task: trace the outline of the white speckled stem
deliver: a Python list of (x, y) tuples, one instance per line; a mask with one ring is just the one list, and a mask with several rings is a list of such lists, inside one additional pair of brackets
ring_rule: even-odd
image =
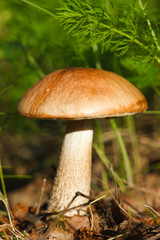
[[(90, 195), (91, 171), (91, 165), (92, 145), (93, 135), (92, 120), (80, 120), (74, 121), (69, 122), (63, 144), (60, 159), (56, 177), (55, 178), (54, 184), (51, 196), (49, 203), (49, 210), (54, 211), (61, 211), (65, 209), (71, 201), (77, 192), (80, 192), (88, 196)], [(86, 215), (86, 208), (83, 207), (80, 211), (77, 209), (69, 211), (65, 215), (69, 216), (78, 215), (78, 214), (82, 215)], [(81, 204), (85, 203), (89, 200), (81, 196), (78, 196), (71, 205), (70, 207), (74, 207)]]

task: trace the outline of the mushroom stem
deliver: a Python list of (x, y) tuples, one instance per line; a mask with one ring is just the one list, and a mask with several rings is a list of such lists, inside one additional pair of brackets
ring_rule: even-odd
[[(76, 121), (70, 121), (67, 127), (66, 135), (65, 135), (61, 153), (59, 164), (53, 187), (48, 209), (51, 211), (62, 211), (70, 204), (72, 200), (75, 196), (76, 192), (80, 192), (88, 196), (90, 195), (91, 171), (92, 142), (93, 138), (93, 133), (92, 120), (78, 120)], [(81, 215), (86, 215), (86, 207), (80, 208), (82, 209), (77, 208), (73, 210), (69, 211), (65, 213), (66, 216)], [(69, 207), (75, 207), (88, 201), (87, 199), (81, 196), (78, 196)]]

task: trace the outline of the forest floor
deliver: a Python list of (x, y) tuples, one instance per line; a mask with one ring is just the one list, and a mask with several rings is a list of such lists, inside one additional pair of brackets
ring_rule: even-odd
[[(13, 239), (8, 236), (17, 236), (17, 239), (34, 239), (41, 240), (46, 239), (69, 240), (73, 239), (77, 240), (84, 239), (88, 240), (93, 239), (101, 240), (106, 239), (117, 239), (121, 240), (140, 239), (156, 240), (160, 239), (160, 190), (159, 186), (160, 182), (160, 175), (157, 173), (150, 173), (145, 176), (142, 184), (129, 189), (124, 193), (119, 192), (121, 191), (115, 189), (98, 192), (97, 197), (94, 191), (94, 199), (97, 199), (107, 193), (109, 194), (91, 206), (89, 208), (88, 216), (75, 217), (71, 218), (62, 216), (51, 218), (52, 216), (45, 213), (45, 203), (48, 196), (48, 190), (51, 186), (51, 183), (44, 184), (45, 181), (39, 176), (24, 187), (9, 193), (9, 199), (13, 204), (11, 210), (9, 210), (13, 220), (9, 221), (8, 217), (2, 214), (0, 217), (0, 229), (2, 233), (1, 239)], [(42, 199), (35, 189), (40, 189), (43, 185), (46, 186), (42, 191), (43, 196)], [(43, 207), (37, 211), (36, 201), (41, 205), (43, 202)], [(17, 203), (14, 202), (18, 199)]]
[[(109, 182), (109, 187), (100, 187), (97, 179), (101, 179), (102, 167), (101, 163), (97, 158), (95, 152), (93, 152), (94, 159), (93, 163), (92, 184), (92, 199), (99, 199), (93, 204), (88, 207), (88, 216), (68, 218), (62, 214), (58, 216), (46, 213), (46, 207), (53, 181), (53, 173), (49, 164), (44, 167), (43, 162), (39, 165), (40, 155), (43, 160), (43, 155), (48, 154), (48, 160), (50, 156), (54, 156), (53, 149), (53, 139), (48, 139), (44, 145), (45, 138), (38, 136), (34, 138), (30, 144), (26, 145), (21, 138), (5, 134), (3, 140), (2, 149), (4, 149), (3, 159), (8, 165), (12, 164), (16, 174), (28, 173), (30, 168), (40, 167), (35, 172), (32, 179), (25, 180), (21, 179), (6, 179), (7, 194), (9, 201), (9, 205), (1, 195), (2, 204), (0, 214), (0, 239), (11, 240), (9, 239), (54, 240), (82, 240), (80, 239), (90, 240), (94, 239), (101, 240), (107, 239), (128, 240), (156, 240), (160, 239), (160, 171), (159, 167), (160, 153), (159, 149), (160, 143), (160, 137), (157, 135), (145, 135), (140, 132), (138, 136), (141, 157), (144, 170), (149, 169), (143, 173), (135, 184), (133, 188), (127, 188), (126, 192), (122, 193), (115, 184)], [(107, 138), (106, 142), (108, 155), (112, 152), (114, 146), (113, 135), (107, 132)], [(61, 141), (56, 139), (54, 148), (57, 153), (57, 145), (61, 146)], [(122, 132), (123, 137), (128, 139), (124, 132)], [(118, 151), (113, 158), (121, 154)], [(24, 160), (19, 167), (20, 159)], [(152, 169), (152, 166), (157, 166), (157, 169)], [(101, 200), (98, 198), (104, 195)], [(51, 147), (47, 144), (51, 142)], [(27, 159), (30, 159), (29, 163)], [(8, 212), (9, 216), (6, 214)]]

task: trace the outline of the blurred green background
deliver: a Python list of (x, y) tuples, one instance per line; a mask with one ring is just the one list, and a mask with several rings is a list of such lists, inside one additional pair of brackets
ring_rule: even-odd
[[(92, 67), (96, 67), (97, 58), (100, 62), (103, 69), (113, 71), (122, 75), (137, 86), (144, 94), (147, 98), (150, 110), (160, 110), (160, 70), (158, 64), (153, 63), (144, 71), (141, 63), (134, 65), (131, 58), (131, 51), (124, 56), (120, 56), (115, 52), (104, 48), (102, 52), (100, 46), (95, 52), (95, 46), (88, 43), (87, 39), (80, 39), (67, 32), (56, 17), (60, 3), (56, 0), (32, 0), (39, 8), (32, 6), (24, 1), (16, 0), (1, 0), (0, 3), (0, 126), (1, 148), (2, 161), (4, 166), (9, 166), (9, 169), (4, 168), (5, 174), (30, 174), (41, 173), (49, 177), (54, 176), (65, 128), (65, 122), (51, 121), (42, 121), (23, 118), (17, 115), (16, 110), (17, 103), (26, 90), (45, 75), (58, 69), (77, 66)], [(160, 132), (159, 121), (159, 114), (141, 115), (135, 117), (136, 133), (140, 135), (145, 135), (153, 139), (158, 136)], [(159, 170), (159, 156), (156, 151), (155, 159), (153, 156), (142, 153), (147, 171)], [(153, 17), (155, 10), (160, 12), (160, 4), (159, 0), (148, 1), (148, 9)], [(117, 15), (121, 12), (127, 1), (115, 0), (113, 9)], [(110, 159), (114, 159), (117, 153), (113, 153), (113, 144), (109, 142), (107, 153)], [(102, 120), (102, 124), (104, 133), (107, 131), (112, 132), (111, 128), (106, 120)], [(125, 119), (117, 120), (119, 128), (127, 130), (127, 125)], [(124, 173), (123, 167), (119, 163), (115, 162), (115, 167), (118, 171), (120, 175)], [(11, 178), (8, 182), (7, 188), (12, 190), (15, 186)], [(126, 145), (130, 149), (130, 145), (126, 137)], [(97, 156), (94, 151), (94, 156), (95, 166)], [(135, 4), (136, 1), (131, 1), (130, 4)], [(156, 28), (159, 29), (159, 22)], [(148, 155), (150, 159), (146, 160)], [(158, 37), (160, 34), (157, 30)]]

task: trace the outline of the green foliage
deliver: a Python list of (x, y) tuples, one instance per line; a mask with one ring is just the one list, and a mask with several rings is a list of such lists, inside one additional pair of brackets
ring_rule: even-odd
[(145, 64), (138, 62), (134, 61), (132, 58), (128, 57), (125, 57), (120, 60), (121, 61), (121, 65), (126, 69), (129, 70), (130, 74), (127, 78), (130, 81), (139, 88), (144, 88), (142, 89), (149, 87), (154, 87), (160, 84), (160, 76), (159, 67), (158, 67), (155, 65), (150, 65), (146, 66)]
[[(4, 89), (11, 85), (13, 86), (0, 97), (3, 99), (3, 106), (7, 106), (15, 111), (18, 99), (22, 96), (26, 89), (46, 74), (55, 70), (66, 67), (75, 66), (95, 67), (97, 54), (103, 68), (123, 74), (127, 78), (139, 87), (144, 88), (148, 86), (157, 86), (160, 82), (159, 75), (159, 70), (153, 63), (159, 60), (159, 22), (159, 11), (154, 11), (146, 5), (144, 10), (140, 8), (139, 0), (129, 2), (118, 0), (114, 1), (94, 0), (84, 0), (80, 1), (76, 0), (71, 1), (67, 0), (53, 1), (49, 0), (45, 1), (30, 0), (19, 0), (6, 1), (2, 0), (0, 3), (1, 12), (0, 19), (1, 37), (0, 48), (0, 59), (1, 63), (0, 68), (0, 89)], [(152, 29), (156, 35), (153, 38), (153, 33), (147, 25), (149, 19)], [(98, 49), (96, 55), (94, 52), (94, 48), (97, 44)], [(152, 6), (157, 7), (156, 2), (152, 1)], [(66, 34), (65, 28), (70, 34)], [(117, 69), (113, 66), (117, 64)]]
[[(37, 81), (46, 74), (53, 71), (64, 67), (85, 65), (84, 50), (87, 47), (81, 43), (73, 41), (70, 36), (65, 33), (60, 26), (56, 18), (48, 14), (49, 11), (54, 13), (57, 6), (57, 1), (38, 1), (39, 9), (37, 9), (33, 6), (21, 1), (16, 0), (12, 1), (1, 1), (0, 4), (1, 11), (0, 22), (1, 33), (0, 50), (0, 59), (1, 63), (0, 68), (0, 89), (4, 89), (11, 85), (13, 87), (0, 97), (3, 101), (2, 110), (8, 104), (8, 109), (12, 108), (15, 113), (17, 102), (26, 90)], [(48, 12), (42, 10), (46, 8)], [(38, 5), (35, 0), (34, 4)]]
[[(134, 4), (127, 4), (121, 9), (119, 9), (119, 12), (115, 12), (115, 7), (116, 3), (112, 1), (107, 1), (108, 5), (105, 0), (84, 0), (80, 1), (76, 0), (71, 1), (69, 0), (60, 0), (61, 6), (59, 9), (58, 16), (59, 20), (64, 27), (75, 36), (79, 38), (86, 38), (89, 44), (97, 43), (104, 49), (116, 52), (121, 56), (125, 55), (129, 51), (130, 57), (132, 54), (132, 58), (137, 61), (141, 61), (141, 64), (147, 65), (156, 62), (160, 63), (159, 40), (153, 37), (153, 27), (158, 33), (159, 29), (159, 25), (158, 22), (159, 18), (159, 14), (155, 14), (154, 19), (148, 9), (141, 9), (141, 6), (138, 7)], [(148, 27), (147, 24), (148, 20), (152, 26)]]

